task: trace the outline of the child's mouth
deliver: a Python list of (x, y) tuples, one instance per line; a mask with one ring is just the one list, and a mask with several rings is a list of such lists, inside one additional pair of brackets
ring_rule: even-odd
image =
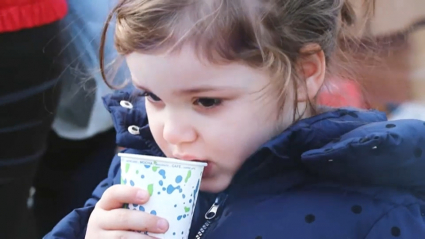
[(207, 160), (203, 160), (195, 159), (197, 160), (193, 160), (191, 161), (196, 162), (207, 163), (207, 166), (205, 166), (203, 172), (202, 177), (203, 179), (208, 178), (212, 176), (213, 164), (211, 161)]
[(212, 171), (214, 166), (212, 165), (214, 164), (208, 161), (201, 161), (207, 163), (207, 165), (208, 166), (204, 167), (203, 176), (203, 178), (207, 178), (212, 176)]
[(203, 176), (201, 177), (206, 178), (211, 177), (213, 168), (213, 165), (211, 161), (202, 159), (199, 159), (192, 156), (184, 155), (186, 156), (174, 157), (182, 160), (188, 160), (194, 162), (208, 163), (206, 164), (208, 165), (204, 167)]

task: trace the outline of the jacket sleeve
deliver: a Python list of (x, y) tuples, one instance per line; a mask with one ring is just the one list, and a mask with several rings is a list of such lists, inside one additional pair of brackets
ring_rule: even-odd
[(420, 205), (416, 204), (412, 204), (408, 206), (398, 206), (383, 216), (376, 222), (367, 235), (364, 239), (381, 239), (394, 238), (412, 239), (425, 238), (425, 214), (421, 210)]
[(44, 239), (84, 239), (87, 225), (90, 215), (94, 208), (96, 203), (99, 201), (105, 190), (114, 184), (114, 179), (119, 172), (120, 166), (120, 158), (116, 155), (113, 160), (110, 168), (108, 173), (108, 177), (99, 184), (94, 191), (91, 198), (87, 200), (83, 208), (75, 209), (65, 217), (54, 227), (52, 231), (45, 236)]

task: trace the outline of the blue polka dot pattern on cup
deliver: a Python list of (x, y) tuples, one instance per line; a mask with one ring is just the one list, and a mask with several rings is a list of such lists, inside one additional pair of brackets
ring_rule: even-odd
[(164, 178), (162, 179), (166, 179), (166, 175), (164, 174), (166, 174), (165, 170), (161, 169), (160, 171), (159, 169), (159, 174)]
[[(200, 179), (197, 177), (199, 169), (193, 167), (176, 169), (170, 166), (165, 165), (160, 161), (150, 161), (151, 164), (138, 163), (142, 161), (130, 160), (122, 165), (121, 173), (122, 179), (121, 183), (131, 185), (135, 187), (139, 187), (148, 191), (151, 197), (147, 204), (142, 205), (132, 204), (128, 205), (129, 209), (143, 211), (161, 217), (161, 215), (173, 215), (172, 218), (164, 216), (169, 222), (170, 226), (168, 236), (164, 235), (158, 235), (149, 233), (150, 236), (161, 238), (180, 238), (180, 231), (182, 238), (187, 239), (189, 231), (188, 227), (191, 222), (198, 190), (199, 190), (199, 183)], [(162, 200), (164, 200), (162, 204), (157, 203)], [(163, 205), (169, 204), (169, 207)], [(183, 227), (178, 225), (185, 225)]]

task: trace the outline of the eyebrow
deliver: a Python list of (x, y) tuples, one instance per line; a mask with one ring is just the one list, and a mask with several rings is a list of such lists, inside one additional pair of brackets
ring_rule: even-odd
[[(187, 95), (203, 93), (208, 92), (226, 90), (240, 90), (239, 88), (228, 86), (219, 86), (213, 87), (215, 86), (199, 86), (199, 87), (184, 89), (179, 89), (173, 92), (173, 94), (178, 95)], [(142, 90), (150, 92), (152, 91), (147, 88), (139, 85), (138, 85), (135, 83), (132, 84), (136, 85), (134, 86)]]

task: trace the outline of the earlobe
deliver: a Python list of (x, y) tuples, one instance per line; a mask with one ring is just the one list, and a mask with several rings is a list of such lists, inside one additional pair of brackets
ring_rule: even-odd
[(302, 56), (299, 60), (298, 64), (299, 66), (299, 70), (298, 74), (302, 77), (303, 81), (298, 87), (298, 101), (301, 102), (310, 101), (314, 99), (320, 90), (323, 84), (325, 76), (326, 68), (326, 62), (324, 54), (319, 45), (315, 44), (309, 44), (302, 48), (300, 53), (303, 55), (307, 54), (306, 56)]

